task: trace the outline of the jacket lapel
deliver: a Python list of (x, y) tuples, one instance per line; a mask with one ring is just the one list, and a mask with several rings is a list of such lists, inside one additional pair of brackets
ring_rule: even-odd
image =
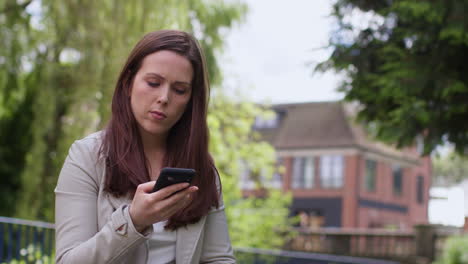
[(204, 215), (197, 223), (189, 225), (185, 227), (181, 227), (177, 229), (176, 254), (176, 263), (184, 264), (188, 264), (192, 263), (192, 259), (198, 244), (200, 241), (200, 236), (204, 226), (206, 218)]

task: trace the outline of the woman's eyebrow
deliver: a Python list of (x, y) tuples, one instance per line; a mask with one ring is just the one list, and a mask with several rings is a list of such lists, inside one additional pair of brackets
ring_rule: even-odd
[(152, 77), (157, 77), (165, 80), (166, 79), (162, 76), (158, 74), (153, 72), (148, 72), (150, 73), (146, 73), (145, 76)]
[(191, 84), (186, 82), (180, 81), (176, 81), (175, 84), (188, 86), (189, 88), (191, 85)]
[[(166, 80), (166, 78), (165, 78), (159, 74), (152, 72), (148, 73), (146, 73), (145, 76), (153, 77), (157, 77), (160, 78), (164, 80)], [(176, 81), (173, 83), (177, 84), (181, 84), (189, 86), (191, 85), (190, 82), (180, 81)]]

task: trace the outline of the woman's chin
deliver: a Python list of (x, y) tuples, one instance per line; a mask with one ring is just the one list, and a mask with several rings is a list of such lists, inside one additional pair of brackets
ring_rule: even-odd
[(153, 136), (159, 136), (163, 137), (167, 136), (167, 135), (169, 131), (168, 129), (165, 129), (161, 127), (143, 127), (143, 129), (142, 129), (145, 134)]

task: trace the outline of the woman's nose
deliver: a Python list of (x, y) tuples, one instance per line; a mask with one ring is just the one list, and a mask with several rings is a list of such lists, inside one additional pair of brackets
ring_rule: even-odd
[(162, 104), (167, 104), (169, 100), (169, 97), (170, 87), (169, 87), (166, 85), (164, 85), (159, 91), (157, 101)]

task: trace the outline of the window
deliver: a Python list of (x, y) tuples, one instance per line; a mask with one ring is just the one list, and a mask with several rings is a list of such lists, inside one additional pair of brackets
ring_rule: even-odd
[(292, 188), (298, 189), (299, 188), (312, 188), (314, 179), (314, 157), (295, 157), (293, 163), (293, 175)]
[(343, 183), (343, 173), (344, 161), (343, 156), (339, 155), (327, 155), (321, 157), (320, 162), (320, 178), (321, 186), (325, 188), (338, 188), (342, 187)]
[(279, 170), (279, 169), (282, 165), (283, 161), (281, 157), (276, 159), (276, 164), (272, 175), (271, 176), (267, 174), (267, 170), (263, 169), (260, 172), (260, 180), (263, 186), (270, 188), (281, 189), (282, 185), (282, 175)]
[(273, 115), (275, 116), (269, 117), (257, 116), (255, 119), (254, 127), (258, 129), (270, 128), (274, 128), (277, 127), (278, 123), (278, 118), (276, 114)]
[(366, 160), (365, 175), (365, 181), (364, 179), (365, 185), (365, 189), (368, 191), (375, 191), (376, 181), (377, 162), (373, 160)]
[(416, 135), (416, 149), (419, 155), (423, 155), (424, 151), (424, 139), (422, 135), (418, 135), (417, 137)]
[[(253, 180), (256, 176), (260, 182), (259, 184), (265, 187), (272, 188), (280, 189), (282, 186), (282, 176), (278, 170), (276, 169), (271, 177), (267, 177), (267, 170), (263, 169), (259, 170), (258, 175), (253, 175), (254, 172), (249, 168), (247, 162), (242, 162), (241, 165), (240, 184), (240, 188), (244, 190), (252, 190), (258, 187), (256, 181)], [(282, 159), (278, 157), (276, 167), (282, 166)]]
[(401, 167), (397, 166), (393, 166), (392, 170), (393, 172), (393, 193), (398, 196), (400, 196), (402, 195), (403, 187), (403, 172)]
[(418, 177), (417, 175), (417, 201), (419, 204), (423, 204), (424, 200), (424, 180), (423, 176), (419, 175)]
[(280, 167), (283, 166), (283, 159), (281, 158), (277, 158), (275, 169), (274, 173), (270, 182), (270, 184), (269, 182), (271, 188), (275, 188), (280, 189), (282, 186), (282, 175), (279, 170)]
[(250, 174), (251, 173), (249, 168), (248, 167), (246, 162), (242, 162), (241, 165), (240, 185), (240, 188), (243, 190), (250, 190), (255, 189), (255, 182), (251, 179)]

